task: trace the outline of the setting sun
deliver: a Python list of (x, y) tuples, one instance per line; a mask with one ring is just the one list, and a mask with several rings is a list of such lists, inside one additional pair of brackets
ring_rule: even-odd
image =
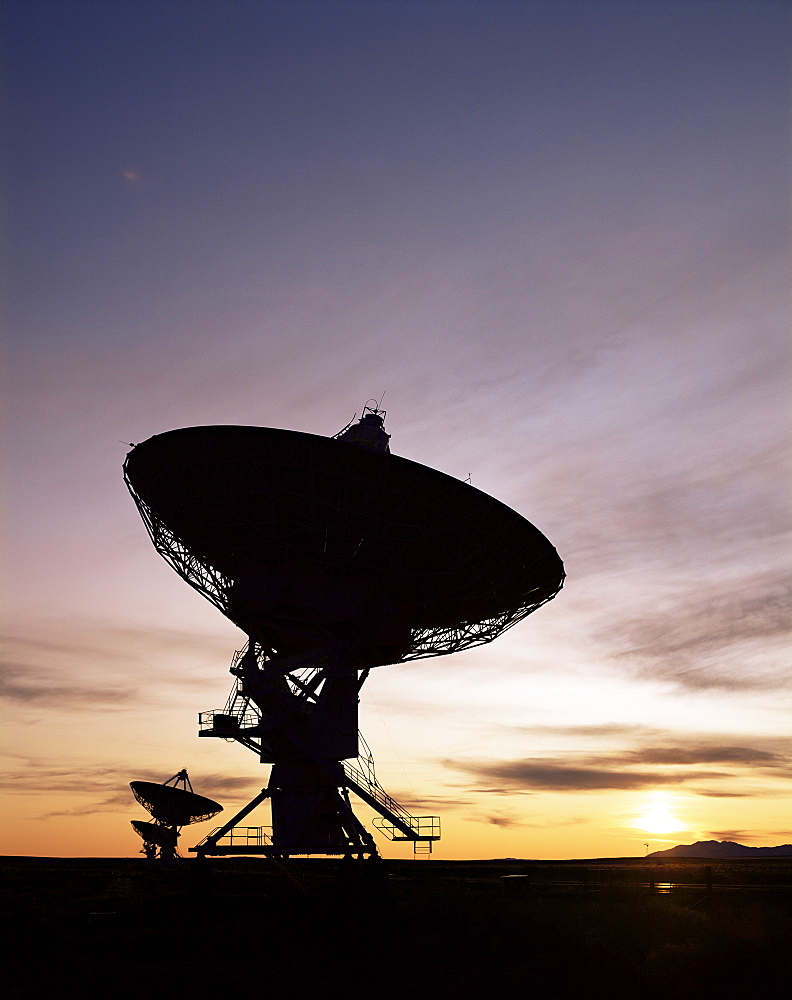
[(665, 803), (657, 802), (645, 808), (635, 821), (633, 825), (637, 828), (651, 833), (662, 834), (669, 833), (680, 829), (682, 824), (669, 810)]

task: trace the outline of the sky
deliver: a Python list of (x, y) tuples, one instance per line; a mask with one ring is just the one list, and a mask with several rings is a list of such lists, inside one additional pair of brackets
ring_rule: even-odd
[[(147, 818), (127, 789), (130, 779), (165, 780), (186, 766), (196, 790), (220, 800), (228, 816), (267, 783), (267, 768), (241, 746), (197, 737), (197, 712), (222, 707), (232, 680), (226, 668), (246, 637), (157, 557), (121, 477), (128, 446), (171, 428), (204, 424), (254, 424), (332, 435), (382, 393), (393, 452), (465, 480), (516, 509), (548, 536), (564, 560), (568, 580), (555, 599), (487, 647), (373, 671), (363, 690), (359, 716), (384, 788), (416, 813), (442, 816), (437, 858), (578, 858), (631, 856), (707, 838), (763, 846), (792, 842), (789, 620), (789, 8), (781, 2), (446, 0), (103, 2), (11, 0), (5, 4), (4, 161), (4, 644), (2, 854), (135, 857), (141, 846), (128, 821)], [(378, 840), (385, 857), (411, 857), (410, 846)], [(210, 824), (184, 833), (182, 846), (210, 832)]]

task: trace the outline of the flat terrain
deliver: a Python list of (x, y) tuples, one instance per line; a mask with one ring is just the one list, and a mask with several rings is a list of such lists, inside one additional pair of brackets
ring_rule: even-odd
[(6, 997), (80, 998), (100, 992), (110, 998), (189, 994), (292, 998), (322, 997), (341, 991), (349, 998), (401, 998), (411, 993), (437, 1000), (491, 996), (529, 998), (589, 997), (694, 999), (785, 998), (791, 995), (792, 858), (724, 861), (628, 859), (551, 862), (499, 861), (444, 862), (425, 859), (387, 862), (386, 877), (338, 882), (335, 859), (298, 859), (296, 865), (312, 892), (300, 895), (272, 862), (258, 858), (218, 859), (201, 869), (192, 860), (161, 868), (138, 859), (66, 859), (0, 858), (6, 960), (2, 977)]

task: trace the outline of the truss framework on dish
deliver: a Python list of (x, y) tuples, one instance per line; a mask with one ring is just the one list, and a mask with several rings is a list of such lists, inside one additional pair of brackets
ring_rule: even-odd
[[(565, 579), (562, 562), (546, 537), (516, 512), (464, 482), (391, 454), (381, 411), (375, 406), (334, 438), (259, 427), (193, 427), (158, 435), (132, 449), (124, 466), (126, 481), (157, 551), (177, 572), (246, 633), (250, 641), (231, 661), (235, 684), (224, 709), (201, 714), (199, 735), (237, 741), (273, 766), (267, 786), (232, 819), (191, 850), (201, 855), (231, 853), (377, 855), (374, 839), (351, 810), (350, 791), (379, 813), (378, 827), (390, 837), (412, 841), (416, 850), (428, 851), (440, 834), (438, 817), (413, 817), (378, 786), (370, 754), (356, 727), (359, 690), (373, 667), (446, 654), (490, 641), (554, 597)], [(265, 799), (271, 804), (272, 830), (241, 826), (241, 822)]]

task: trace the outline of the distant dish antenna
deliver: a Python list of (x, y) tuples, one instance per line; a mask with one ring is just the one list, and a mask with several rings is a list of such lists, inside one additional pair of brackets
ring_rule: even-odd
[[(245, 632), (249, 641), (232, 659), (233, 687), (224, 708), (199, 715), (200, 736), (235, 740), (271, 767), (268, 785), (233, 818), (190, 850), (199, 855), (262, 854), (281, 859), (308, 853), (378, 858), (374, 837), (353, 814), (350, 791), (379, 814), (374, 827), (392, 839), (412, 842), (416, 853), (428, 853), (440, 834), (439, 817), (411, 815), (378, 785), (371, 753), (357, 730), (359, 692), (372, 668), (428, 657), (446, 655), (491, 641), (556, 596), (564, 581), (563, 563), (547, 538), (519, 514), (469, 484), (390, 453), (381, 399), (367, 402), (360, 420), (332, 438), (271, 428), (236, 426), (191, 427), (158, 435), (134, 447), (124, 465), (125, 479), (156, 549), (181, 577)], [(153, 800), (149, 788), (139, 791), (156, 824), (177, 828), (170, 804)], [(238, 826), (264, 800), (271, 804), (272, 828)]]
[(144, 841), (142, 852), (150, 859), (171, 860), (179, 855), (176, 849), (181, 827), (207, 820), (223, 810), (217, 802), (194, 792), (186, 769), (182, 769), (174, 776), (161, 784), (145, 781), (134, 781), (129, 784), (136, 799), (152, 816), (154, 822), (134, 820), (130, 823)]

